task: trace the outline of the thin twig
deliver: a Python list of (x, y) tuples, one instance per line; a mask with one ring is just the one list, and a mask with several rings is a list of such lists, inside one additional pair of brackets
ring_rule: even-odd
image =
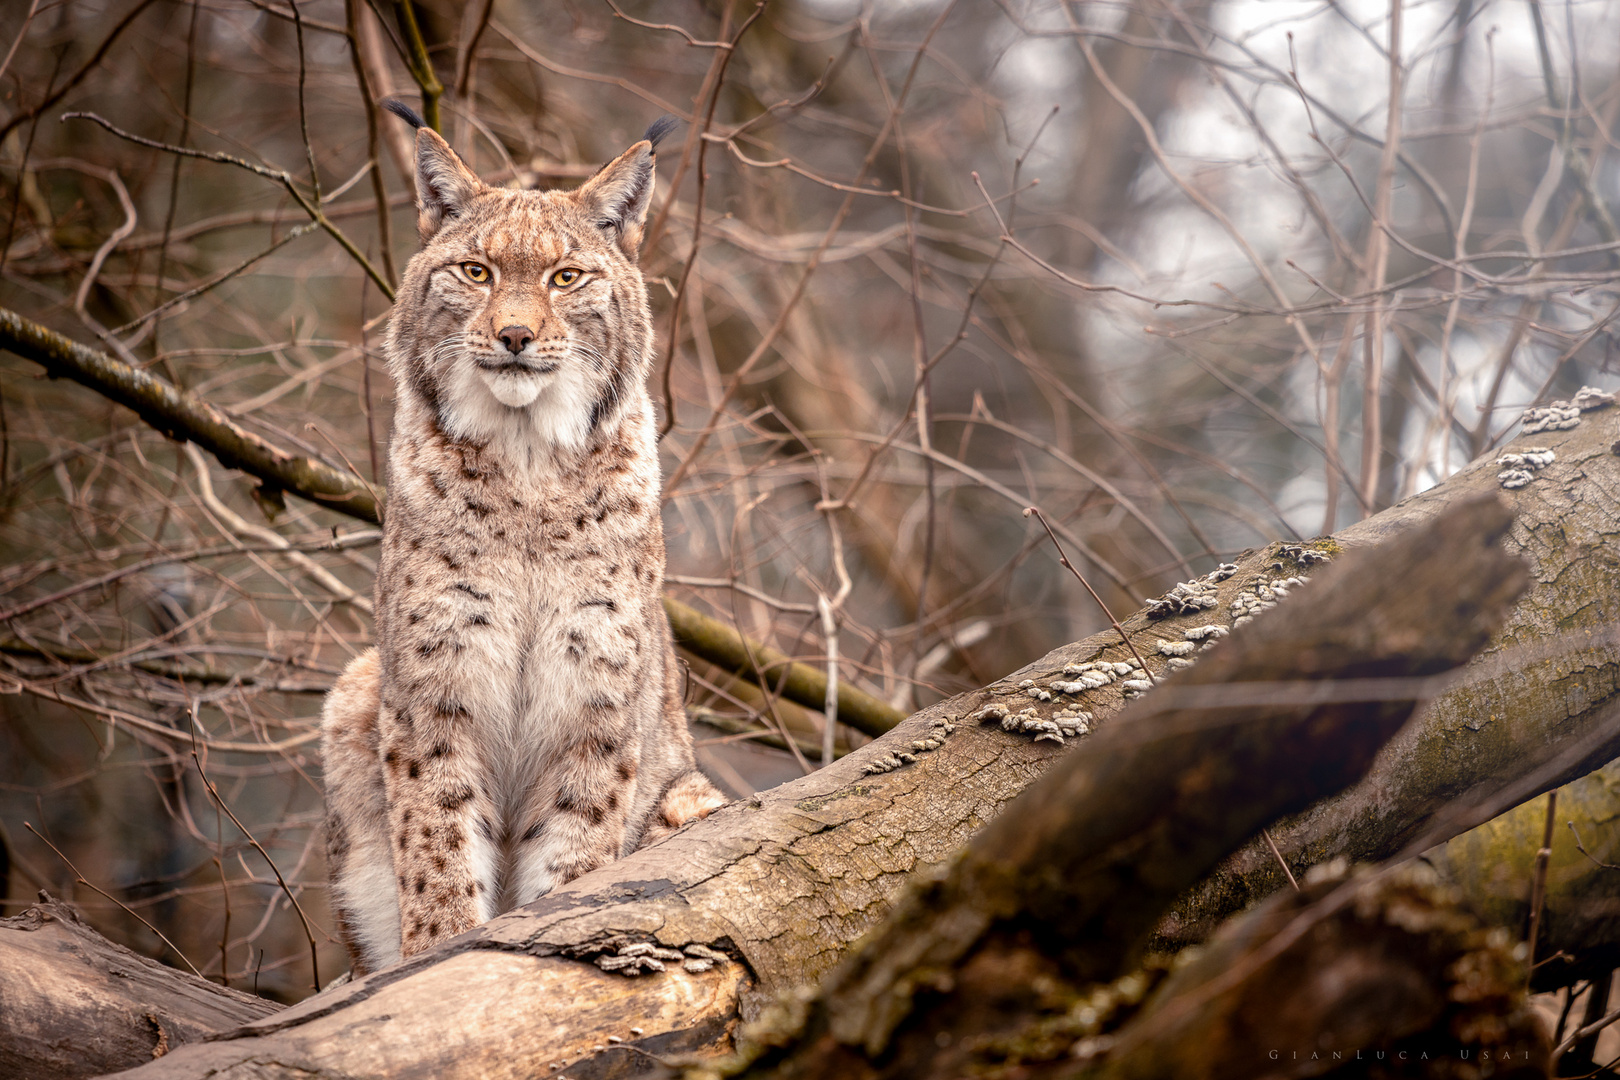
[(433, 68), (430, 54), (410, 0), (394, 0), (395, 8), (404, 42), (407, 67), (418, 87), (421, 95), (423, 119), (430, 128), (442, 134), (439, 100), (443, 93), (444, 88)]
[[(158, 305), (135, 319), (109, 331), (109, 335), (122, 336), (150, 321), (160, 317), (170, 310), (212, 290), (241, 274), (294, 240), (320, 227), (319, 223), (311, 221), (303, 224), (291, 230), (282, 237), (232, 268), (222, 272), (209, 280)], [(87, 274), (86, 283), (90, 280)]]
[(1132, 655), (1136, 658), (1146, 677), (1151, 680), (1154, 675), (1122, 626), (1099, 595), (1068, 558), (1057, 536), (1048, 523), (1044, 515), (1037, 507), (1029, 506), (1024, 509), (1023, 514), (1026, 518), (1033, 515), (1045, 529), (1059, 555), (1060, 564), (1071, 572), (1095, 601)]
[[(311, 421), (304, 424), (304, 429), (315, 433), (336, 453), (348, 468), (351, 474), (363, 484), (379, 507), (383, 506), (383, 501), (371, 481), (361, 474), (345, 452), (317, 423)], [(377, 462), (374, 435), (370, 441), (373, 471), (375, 473)], [(369, 404), (367, 409), (369, 425)], [(361, 358), (365, 360), (363, 353)]]
[(367, 123), (367, 152), (378, 223), (378, 240), (383, 272), (391, 284), (397, 281), (397, 273), (393, 262), (390, 203), (380, 166), (378, 147), (381, 135), (376, 101), (363, 58), (360, 26), (360, 0), (345, 0), (346, 23), (350, 57)]
[(203, 978), (201, 973), (171, 940), (146, 919), (116, 897), (90, 882), (64, 853), (29, 822), (24, 821), (24, 827), (52, 849), (73, 873), (77, 882), (86, 886), (113, 903), (140, 922), (159, 938), (169, 949), (175, 953), (197, 977)]
[[(301, 905), (272, 858), (252, 833), (236, 816), (207, 775), (199, 751), (201, 745), (194, 743), (191, 756), (206, 789), (218, 807), (224, 811), (269, 866), (283, 892), (298, 915), (309, 944), (312, 968), (313, 989), (318, 993), (322, 987), (319, 973), (316, 941), (308, 919), (302, 909)], [(194, 700), (190, 713), (193, 738), (200, 727), (197, 721), (197, 705)]]
[(1548, 793), (1542, 843), (1536, 854), (1530, 901), (1529, 925), (1526, 939), (1528, 949), (1527, 970), (1533, 970), (1546, 887), (1556, 813), (1557, 789)]
[[(704, 201), (708, 176), (705, 165), (709, 142), (699, 137), (696, 167), (697, 187), (694, 199), (691, 248), (683, 267), (671, 305), (670, 325), (662, 368), (662, 378), (665, 416), (658, 433), (661, 442), (677, 422), (672, 383), (674, 356), (678, 342), (682, 301), (700, 252), (704, 217)], [(716, 58), (712, 85), (700, 135), (712, 127), (726, 72), (731, 60), (736, 54), (736, 45), (765, 10), (765, 0), (759, 0), (754, 10), (738, 29), (731, 42)], [(725, 13), (727, 22), (735, 5), (734, 0)], [(670, 202), (675, 198), (672, 190)]]
[(144, 10), (153, 4), (156, 0), (138, 0), (134, 7), (117, 23), (91, 56), (62, 86), (51, 92), (37, 105), (30, 109), (20, 111), (0, 126), (0, 142), (22, 123), (34, 120), (58, 102), (92, 71), (100, 65), (107, 52), (122, 33)]
[(489, 23), (493, 7), (494, 0), (483, 0), (474, 28), (465, 45), (458, 60), (457, 71), (453, 92), (458, 99), (465, 97), (468, 84), (474, 68), (476, 52), (480, 40)]
[[(1593, 1035), (1620, 1020), (1620, 1008), (1616, 1008), (1595, 1021), (1571, 1032), (1553, 1051), (1549, 1063), (1555, 1067), (1559, 1060), (1574, 1044), (1582, 1039)], [(1591, 992), (1596, 992), (1595, 984)]]
[(1600, 861), (1588, 851), (1584, 845), (1573, 821), (1565, 823), (1574, 835), (1576, 848), (1583, 855), (1600, 868), (1610, 870), (1620, 870), (1620, 866)]
[(1296, 893), (1300, 891), (1300, 886), (1270, 833), (1268, 829), (1262, 828), (1261, 833), (1270, 850), (1286, 877), (1290, 885)]
[[(666, 493), (675, 493), (719, 425), (725, 408), (742, 387), (751, 370), (770, 350), (786, 327), (811, 279), (854, 206), (855, 193), (846, 195), (789, 296), (784, 302), (776, 319), (747, 357), (733, 372), (719, 398), (712, 407), (711, 416), (671, 475), (665, 486)], [(853, 187), (863, 183), (889, 138), (899, 113), (904, 105), (924, 57), (933, 38), (955, 7), (956, 0), (950, 0), (942, 9), (918, 46), (894, 104), (858, 169)]]
[(196, 150), (151, 139), (123, 130), (94, 112), (71, 112), (63, 114), (60, 120), (85, 119), (92, 121), (118, 137), (153, 149), (214, 162), (234, 165), (281, 184), (311, 219), (333, 237), (383, 291), (391, 302), (394, 298), (394, 290), (381, 273), (321, 209), (318, 201), (312, 202), (299, 188), (288, 172), (252, 163), (230, 154)]

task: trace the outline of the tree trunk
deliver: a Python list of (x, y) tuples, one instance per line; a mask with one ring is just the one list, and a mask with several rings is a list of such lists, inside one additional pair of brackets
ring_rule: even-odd
[[(1061, 648), (990, 687), (939, 703), (827, 769), (717, 813), (661, 844), (578, 880), (531, 905), (389, 970), (331, 991), (211, 1043), (186, 1046), (144, 1067), (146, 1076), (346, 1076), (378, 1073), (446, 1077), (549, 1075), (563, 1061), (572, 1077), (627, 1075), (650, 1066), (649, 1054), (726, 1051), (735, 1027), (783, 991), (820, 980), (887, 911), (912, 870), (946, 860), (1066, 749), (965, 719), (987, 703), (1019, 699), (1021, 679), (1049, 681), (1071, 662), (1129, 659), (1111, 631)], [(1382, 753), (1361, 785), (1295, 818), (1278, 837), (1296, 870), (1336, 855), (1381, 858), (1433, 823), (1455, 795), (1486, 808), (1505, 791), (1518, 802), (1617, 756), (1620, 734), (1609, 720), (1618, 669), (1611, 634), (1620, 543), (1613, 512), (1620, 464), (1610, 451), (1614, 413), (1595, 413), (1576, 429), (1522, 440), (1554, 448), (1559, 458), (1526, 487), (1502, 494), (1518, 518), (1504, 544), (1531, 564), (1532, 586), (1491, 646), (1465, 673), (1481, 680), (1447, 691)], [(1219, 585), (1220, 609), (1154, 622), (1140, 612), (1125, 622), (1135, 644), (1156, 665), (1158, 640), (1178, 642), (1185, 627), (1228, 622), (1232, 599), (1255, 580), (1298, 568), (1277, 544), (1240, 558), (1238, 573)], [(1479, 491), (1497, 490), (1496, 467), (1483, 460), (1441, 485), (1314, 547), (1326, 551), (1369, 544)], [(1227, 863), (1213, 884), (1182, 905), (1171, 933), (1187, 939), (1282, 879), (1250, 850)], [(662, 949), (704, 946), (730, 958), (708, 970), (637, 954), (649, 945)], [(1086, 692), (1081, 704), (1101, 722), (1120, 706), (1118, 682)], [(651, 970), (637, 979), (601, 971), (595, 962), (609, 957)], [(0, 967), (41, 961), (4, 951)], [(1454, 833), (1476, 822), (1452, 819)], [(1056, 705), (1033, 704), (1044, 718)]]

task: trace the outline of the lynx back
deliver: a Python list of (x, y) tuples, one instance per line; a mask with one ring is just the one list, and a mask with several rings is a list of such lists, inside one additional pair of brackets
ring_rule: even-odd
[(725, 802), (696, 768), (661, 594), (664, 566), (654, 414), (645, 387), (652, 345), (651, 320), (637, 256), (654, 181), (654, 149), (662, 124), (571, 193), (512, 190), (484, 185), (437, 134), (401, 109), (416, 124), (420, 249), (407, 266), (393, 314), (388, 352), (397, 390), (383, 546), (376, 587), (377, 648), (354, 661), (327, 698), (323, 729), (332, 903), (357, 976), (410, 955), (641, 846)]

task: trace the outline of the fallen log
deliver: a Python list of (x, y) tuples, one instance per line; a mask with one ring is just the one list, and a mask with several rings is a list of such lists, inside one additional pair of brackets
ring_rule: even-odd
[[(1112, 720), (1085, 747), (1056, 764), (946, 866), (908, 891), (886, 923), (865, 938), (804, 1005), (789, 1004), (750, 1028), (744, 1056), (759, 1055), (745, 1075), (799, 1080), (957, 1077), (1032, 1057), (1031, 1039), (1071, 996), (1127, 973), (1166, 906), (1266, 823), (1338, 792), (1361, 777), (1381, 747), (1411, 716), (1425, 678), (1464, 664), (1494, 632), (1527, 582), (1526, 568), (1498, 545), (1513, 518), (1493, 494), (1467, 500), (1379, 546), (1344, 555), (1304, 588), (1310, 602), (1292, 604), (1266, 616)], [(1051, 1046), (1053, 1057), (1068, 1057), (1068, 1046)]]
[[(1387, 860), (1422, 835), (1435, 842), (1460, 834), (1525, 800), (1585, 775), (1620, 756), (1620, 726), (1614, 710), (1620, 699), (1620, 591), (1613, 586), (1620, 563), (1620, 462), (1613, 449), (1620, 434), (1620, 408), (1587, 413), (1578, 428), (1520, 438), (1504, 450), (1522, 452), (1531, 443), (1557, 456), (1525, 486), (1501, 492), (1516, 517), (1505, 548), (1528, 559), (1533, 585), (1491, 643), (1471, 662), (1461, 683), (1431, 702), (1420, 719), (1387, 745), (1364, 782), (1272, 828), (1270, 832), (1296, 874), (1339, 855), (1364, 863)], [(1176, 907), (1161, 931), (1168, 948), (1205, 939), (1217, 921), (1287, 884), (1268, 848), (1255, 841), (1231, 859)], [(1467, 493), (1499, 488), (1497, 464), (1486, 457), (1445, 483), (1335, 535), (1346, 547), (1373, 542), (1407, 522), (1428, 518)], [(1522, 777), (1538, 778), (1529, 790), (1515, 790)]]
[[(1585, 979), (1601, 978), (1620, 966), (1620, 807), (1620, 763), (1615, 763), (1559, 788), (1536, 948), (1538, 989), (1553, 989)], [(1536, 798), (1427, 852), (1423, 858), (1468, 899), (1469, 907), (1497, 925), (1518, 928), (1530, 924), (1530, 888), (1546, 821), (1546, 798)]]

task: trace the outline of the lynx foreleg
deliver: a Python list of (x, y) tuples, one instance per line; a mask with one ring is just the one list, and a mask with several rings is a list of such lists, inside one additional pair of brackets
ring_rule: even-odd
[(378, 747), (379, 667), (376, 650), (369, 650), (350, 663), (329, 694), (324, 705), (322, 734), (327, 806), (326, 841), (331, 905), (341, 939), (349, 952), (352, 974), (357, 978), (400, 960), (399, 908), (387, 823), (387, 805)]
[(576, 736), (562, 746), (540, 789), (543, 801), (533, 809), (535, 822), (517, 849), (514, 902), (526, 903), (554, 888), (620, 857), (629, 823), (632, 789), (640, 753), (640, 738), (621, 707), (599, 701), (584, 708)]
[(453, 729), (465, 716), (445, 707), (423, 709), (410, 703), (397, 703), (385, 695), (382, 705), (382, 769), (387, 789), (388, 820), (399, 899), (402, 953), (406, 958), (494, 916), (497, 859), (487, 823), (493, 820), (487, 794), (479, 790), (479, 761)]

